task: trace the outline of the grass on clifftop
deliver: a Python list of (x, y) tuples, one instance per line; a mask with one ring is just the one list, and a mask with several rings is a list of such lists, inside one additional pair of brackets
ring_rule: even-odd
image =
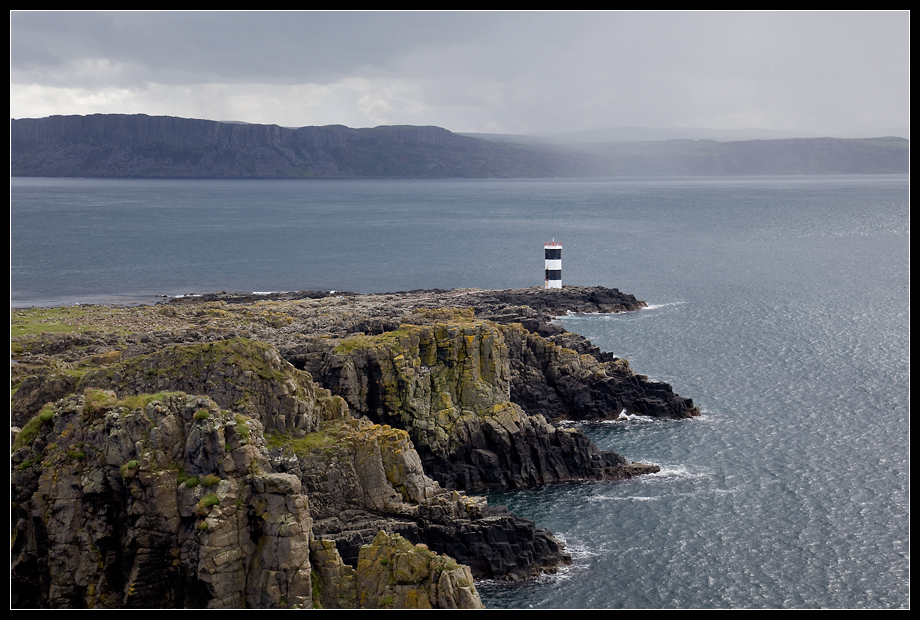
[(334, 450), (352, 434), (352, 430), (346, 423), (338, 421), (323, 422), (319, 431), (307, 434), (300, 438), (296, 438), (290, 433), (266, 435), (266, 446), (270, 449), (280, 449), (287, 454), (292, 454), (300, 457), (304, 457), (312, 453), (319, 452), (326, 453)]
[(374, 348), (382, 346), (392, 347), (398, 346), (400, 337), (407, 335), (411, 332), (411, 326), (402, 326), (399, 329), (376, 335), (357, 335), (343, 339), (334, 349), (334, 353), (346, 353), (357, 349)]
[[(342, 339), (333, 350), (336, 353), (347, 353), (357, 349), (365, 349), (376, 348), (381, 346), (398, 349), (402, 337), (411, 335), (416, 330), (424, 329), (424, 325), (405, 324), (394, 330), (375, 335), (360, 334)], [(464, 326), (480, 323), (475, 317), (473, 308), (417, 308), (412, 313), (430, 321), (442, 322), (451, 325)]]
[(93, 328), (85, 325), (78, 325), (74, 323), (74, 319), (82, 319), (93, 311), (85, 307), (60, 307), (58, 308), (36, 308), (25, 310), (11, 310), (11, 337), (32, 336), (44, 333), (69, 333), (88, 330)]
[(92, 332), (126, 334), (135, 332), (174, 328), (187, 325), (188, 321), (163, 311), (161, 306), (111, 307), (107, 306), (86, 305), (88, 306), (69, 306), (49, 308), (11, 309), (11, 336), (13, 340), (28, 341), (46, 334), (63, 334), (94, 331)]

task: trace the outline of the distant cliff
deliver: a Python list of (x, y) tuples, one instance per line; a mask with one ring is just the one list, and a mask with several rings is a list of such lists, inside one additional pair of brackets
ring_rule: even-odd
[(462, 178), (584, 176), (629, 176), (907, 173), (909, 168), (909, 141), (898, 138), (850, 139), (827, 138), (725, 142), (683, 140), (562, 146), (536, 142), (514, 143), (463, 136), (434, 126), (388, 126), (354, 129), (339, 125), (295, 128), (159, 116), (110, 114), (10, 120), (11, 176), (144, 178)]

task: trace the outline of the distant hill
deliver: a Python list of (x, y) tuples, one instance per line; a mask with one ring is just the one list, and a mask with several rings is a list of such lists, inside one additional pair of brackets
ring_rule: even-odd
[(137, 114), (126, 115), (55, 116), (38, 119), (12, 119), (10, 132), (11, 176), (146, 178), (470, 178), (612, 176), (707, 176), (734, 175), (904, 173), (909, 171), (909, 140), (894, 137), (863, 139), (807, 138), (718, 142), (710, 140), (680, 140), (562, 144), (534, 140), (462, 135), (434, 126), (385, 126), (357, 130), (339, 125), (297, 128)]

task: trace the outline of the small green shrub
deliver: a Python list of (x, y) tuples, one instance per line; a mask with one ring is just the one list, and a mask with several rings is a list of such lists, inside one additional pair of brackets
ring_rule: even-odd
[(52, 406), (47, 406), (43, 408), (39, 414), (39, 420), (43, 423), (49, 424), (53, 419), (54, 414), (54, 410)]
[(12, 451), (14, 452), (26, 446), (30, 446), (40, 434), (42, 423), (38, 415), (30, 420), (27, 424), (22, 427), (21, 431), (17, 434), (12, 447)]
[(129, 396), (119, 401), (119, 405), (124, 407), (129, 411), (140, 408), (146, 407), (150, 402), (157, 401), (161, 401), (166, 397), (167, 393), (163, 392), (151, 394), (142, 394), (133, 396)]
[(187, 488), (193, 488), (199, 485), (200, 482), (198, 477), (194, 476), (190, 476), (185, 479), (184, 483)]
[(200, 480), (202, 486), (207, 487), (211, 487), (216, 485), (220, 482), (220, 478), (213, 474), (209, 474)]
[(198, 421), (205, 420), (209, 418), (210, 413), (208, 409), (202, 408), (197, 411), (194, 415), (194, 419)]
[(114, 392), (95, 388), (87, 388), (84, 392), (85, 401), (84, 412), (90, 414), (98, 414), (113, 408), (117, 405), (118, 401), (117, 397)]
[(139, 466), (139, 460), (131, 460), (120, 468), (121, 473), (123, 478), (133, 477), (135, 471)]
[(201, 517), (205, 517), (209, 512), (211, 507), (218, 505), (220, 501), (216, 494), (209, 494), (200, 499), (195, 511), (196, 516)]
[(240, 415), (237, 415), (235, 420), (236, 422), (236, 428), (238, 433), (244, 440), (248, 440), (250, 436), (250, 430), (246, 423), (248, 419), (244, 416)]

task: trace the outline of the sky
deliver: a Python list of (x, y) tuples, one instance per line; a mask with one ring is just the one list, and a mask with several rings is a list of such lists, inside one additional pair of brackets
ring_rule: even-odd
[(279, 12), (271, 11), (155, 12), (10, 11), (10, 118), (38, 118), (57, 114), (134, 113), (294, 126), (341, 124), (356, 128), (383, 125), (436, 125), (457, 132), (544, 135), (622, 127), (758, 130), (844, 137), (860, 134), (909, 136), (910, 11), (868, 12)]

